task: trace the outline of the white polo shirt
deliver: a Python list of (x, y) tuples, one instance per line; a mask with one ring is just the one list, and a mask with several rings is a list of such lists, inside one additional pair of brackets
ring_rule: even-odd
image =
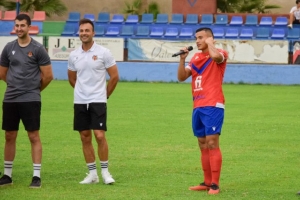
[(293, 13), (296, 19), (299, 20), (300, 20), (300, 8), (297, 8), (297, 6), (296, 6), (292, 7), (292, 8), (290, 12), (291, 13)]
[(116, 63), (109, 49), (106, 48), (99, 45), (94, 42), (93, 46), (86, 53), (81, 47), (71, 52), (69, 57), (68, 64), (68, 69), (77, 72), (77, 78), (74, 90), (74, 103), (81, 104), (86, 104), (94, 102), (107, 102), (106, 85), (106, 69), (115, 65)]

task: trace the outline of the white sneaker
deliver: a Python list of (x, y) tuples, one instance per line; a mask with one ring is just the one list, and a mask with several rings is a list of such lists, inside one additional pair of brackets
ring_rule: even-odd
[(109, 172), (102, 172), (103, 183), (104, 182), (106, 184), (111, 184), (115, 182), (115, 180), (114, 180)]
[(289, 24), (288, 27), (289, 28), (293, 28), (293, 24)]
[(97, 175), (90, 174), (86, 174), (88, 175), (84, 178), (84, 180), (79, 183), (81, 184), (94, 184), (99, 182), (99, 179)]

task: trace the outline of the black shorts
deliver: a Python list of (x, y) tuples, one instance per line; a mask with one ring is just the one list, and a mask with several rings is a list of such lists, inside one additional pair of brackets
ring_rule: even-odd
[(7, 102), (3, 102), (3, 106), (2, 107), (3, 111), (2, 122), (2, 129), (8, 131), (18, 131), (19, 129), (19, 125), (21, 119), (22, 121), (26, 131), (35, 131), (40, 129), (40, 124), (41, 106), (41, 102), (10, 102), (12, 103)]
[(296, 20), (296, 18), (293, 22), (293, 24), (300, 24), (300, 20)]
[(78, 131), (89, 130), (93, 129), (94, 130), (102, 130), (106, 131), (107, 129), (106, 123), (107, 119), (107, 110), (106, 103), (91, 103), (89, 104), (74, 104), (74, 124), (73, 128)]

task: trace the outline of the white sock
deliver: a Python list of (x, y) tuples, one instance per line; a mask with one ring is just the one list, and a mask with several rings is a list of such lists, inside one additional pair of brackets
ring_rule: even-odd
[(40, 178), (41, 164), (35, 164), (34, 162), (33, 167), (33, 176), (39, 177)]
[(89, 170), (89, 174), (97, 175), (96, 162), (92, 162), (94, 163), (87, 163), (87, 166)]
[(104, 173), (108, 172), (108, 161), (100, 161), (101, 168), (101, 172)]
[(12, 173), (13, 161), (4, 161), (4, 174), (10, 177), (12, 177)]

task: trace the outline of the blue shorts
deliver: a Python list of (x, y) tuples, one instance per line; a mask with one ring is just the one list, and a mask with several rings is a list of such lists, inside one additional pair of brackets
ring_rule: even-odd
[(224, 110), (223, 108), (213, 107), (199, 107), (201, 108), (196, 108), (193, 110), (192, 119), (192, 126), (194, 134), (194, 136), (199, 137), (204, 137), (208, 135), (219, 134), (221, 134), (221, 129), (223, 124), (224, 116)]

